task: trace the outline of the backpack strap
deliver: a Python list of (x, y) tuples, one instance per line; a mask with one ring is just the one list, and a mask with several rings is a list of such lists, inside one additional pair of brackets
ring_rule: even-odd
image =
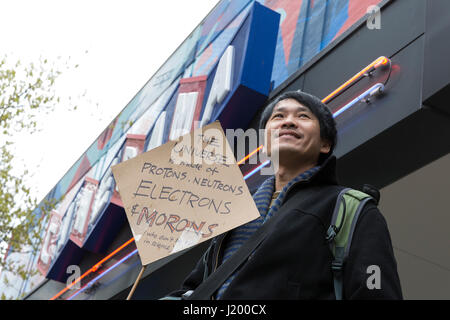
[(359, 216), (365, 204), (369, 201), (378, 202), (373, 197), (363, 192), (349, 188), (345, 188), (339, 193), (333, 213), (330, 226), (327, 232), (326, 240), (328, 241), (334, 258), (332, 262), (332, 269), (334, 280), (334, 285), (335, 295), (337, 300), (342, 300), (343, 296), (343, 267), (349, 252), (354, 231)]

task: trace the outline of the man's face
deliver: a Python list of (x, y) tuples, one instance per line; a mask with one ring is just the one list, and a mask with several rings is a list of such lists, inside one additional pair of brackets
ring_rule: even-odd
[(266, 142), (265, 144), (268, 155), (278, 153), (280, 160), (287, 159), (298, 159), (305, 162), (317, 163), (320, 153), (328, 153), (330, 150), (330, 143), (320, 138), (320, 125), (316, 116), (306, 107), (298, 102), (294, 99), (285, 99), (276, 104), (270, 117), (266, 125)]

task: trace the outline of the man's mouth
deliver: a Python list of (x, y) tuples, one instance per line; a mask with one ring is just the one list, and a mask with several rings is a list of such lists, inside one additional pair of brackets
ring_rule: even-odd
[(292, 130), (280, 130), (278, 137), (287, 136), (291, 136), (297, 139), (299, 139), (303, 136), (301, 134), (296, 131)]

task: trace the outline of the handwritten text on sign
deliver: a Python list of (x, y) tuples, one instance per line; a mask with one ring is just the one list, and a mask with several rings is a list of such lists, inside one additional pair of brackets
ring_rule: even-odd
[(211, 124), (147, 152), (117, 165), (112, 168), (143, 265), (150, 263), (176, 252), (185, 249), (257, 218), (259, 214), (231, 150), (219, 122), (215, 122)]

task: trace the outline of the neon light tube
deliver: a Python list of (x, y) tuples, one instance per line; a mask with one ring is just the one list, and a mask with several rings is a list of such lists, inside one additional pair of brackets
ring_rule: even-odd
[(122, 263), (138, 252), (138, 250), (136, 249), (130, 253), (126, 256), (117, 262), (112, 266), (96, 277), (90, 281), (78, 291), (69, 297), (67, 300), (71, 300), (77, 296), (79, 294), (83, 292), (95, 282), (102, 278), (105, 275)]
[(54, 300), (63, 294), (67, 291), (74, 285), (79, 282), (84, 278), (91, 273), (96, 272), (101, 265), (108, 260), (113, 256), (120, 251), (129, 244), (134, 241), (134, 238), (131, 238), (104, 258), (97, 263), (87, 271), (81, 276), (73, 282), (50, 299), (50, 300)]
[(241, 165), (242, 164), (253, 155), (263, 148), (263, 145), (260, 146), (249, 154), (242, 159), (237, 163), (237, 165)]
[(389, 59), (383, 56), (381, 56), (351, 78), (334, 91), (322, 100), (323, 104), (328, 102), (334, 98), (343, 91), (353, 84), (358, 80), (378, 68), (388, 64), (390, 61)]
[(375, 96), (379, 94), (384, 91), (384, 85), (380, 83), (377, 83), (362, 94), (340, 109), (334, 113), (333, 112), (333, 117), (335, 118), (348, 109), (353, 106), (357, 103), (369, 97)]
[(264, 167), (270, 163), (270, 160), (268, 160), (266, 161), (248, 173), (244, 176), (244, 180), (246, 180), (252, 176), (254, 174), (259, 171)]

